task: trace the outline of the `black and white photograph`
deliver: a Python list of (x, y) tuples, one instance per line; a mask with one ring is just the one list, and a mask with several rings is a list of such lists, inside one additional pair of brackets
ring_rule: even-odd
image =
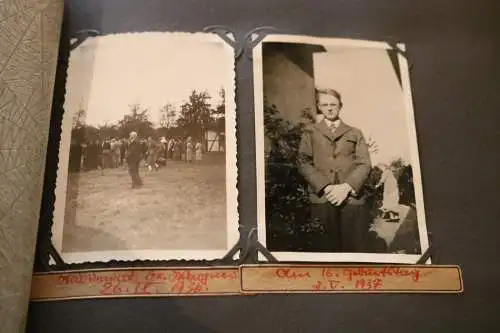
[(258, 45), (253, 52), (255, 99), (257, 187), (258, 199), (258, 239), (281, 261), (405, 263), (415, 263), (429, 246), (428, 242), (417, 139), (408, 67), (404, 44), (390, 44), (386, 42), (285, 35), (269, 35)]
[(185, 260), (216, 259), (222, 257), (238, 239), (237, 187), (234, 78), (234, 50), (215, 34), (146, 32), (91, 37), (71, 51), (67, 72), (66, 90), (57, 176), (53, 228), (53, 244), (67, 263), (121, 260)]

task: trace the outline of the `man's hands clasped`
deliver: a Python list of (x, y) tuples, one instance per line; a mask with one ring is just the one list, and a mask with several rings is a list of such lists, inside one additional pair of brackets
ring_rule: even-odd
[(352, 188), (349, 184), (345, 183), (341, 184), (335, 185), (329, 185), (324, 188), (324, 195), (331, 204), (336, 206), (340, 206), (347, 198), (351, 193), (352, 192)]

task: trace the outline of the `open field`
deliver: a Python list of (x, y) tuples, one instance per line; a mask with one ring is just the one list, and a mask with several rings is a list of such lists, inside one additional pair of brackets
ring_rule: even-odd
[(63, 244), (63, 252), (137, 250), (224, 250), (226, 246), (226, 204), (224, 155), (210, 156), (199, 165), (170, 161), (158, 171), (148, 172), (143, 166), (140, 171), (145, 186), (139, 189), (131, 189), (130, 178), (126, 168), (105, 169), (102, 174), (99, 170), (69, 174)]

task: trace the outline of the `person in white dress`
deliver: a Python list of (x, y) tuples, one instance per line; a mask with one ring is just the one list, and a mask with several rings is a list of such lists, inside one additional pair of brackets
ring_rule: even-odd
[(186, 145), (186, 153), (185, 151), (186, 157), (186, 162), (188, 163), (192, 163), (193, 161), (193, 155), (194, 145), (191, 137), (190, 136), (187, 138)]
[(196, 163), (199, 163), (202, 159), (202, 146), (201, 142), (197, 141), (194, 148), (195, 150), (195, 159)]
[(383, 172), (380, 180), (376, 186), (378, 188), (384, 185), (383, 194), (383, 200), (381, 209), (385, 215), (383, 216), (388, 216), (389, 220), (399, 219), (399, 215), (398, 211), (399, 205), (399, 192), (398, 183), (396, 178), (394, 174), (393, 168), (389, 165), (383, 164), (381, 168)]

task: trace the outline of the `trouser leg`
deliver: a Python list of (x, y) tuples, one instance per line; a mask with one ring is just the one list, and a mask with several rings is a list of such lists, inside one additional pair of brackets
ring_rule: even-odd
[(367, 207), (364, 205), (351, 205), (347, 204), (341, 208), (340, 217), (340, 234), (342, 247), (341, 252), (367, 252), (367, 246), (369, 223), (369, 213)]
[(330, 252), (340, 252), (342, 247), (340, 233), (340, 215), (339, 208), (334, 206), (329, 203), (324, 203), (322, 204), (311, 204), (311, 217), (319, 222), (323, 226), (325, 234), (321, 239), (319, 246), (322, 250)]

